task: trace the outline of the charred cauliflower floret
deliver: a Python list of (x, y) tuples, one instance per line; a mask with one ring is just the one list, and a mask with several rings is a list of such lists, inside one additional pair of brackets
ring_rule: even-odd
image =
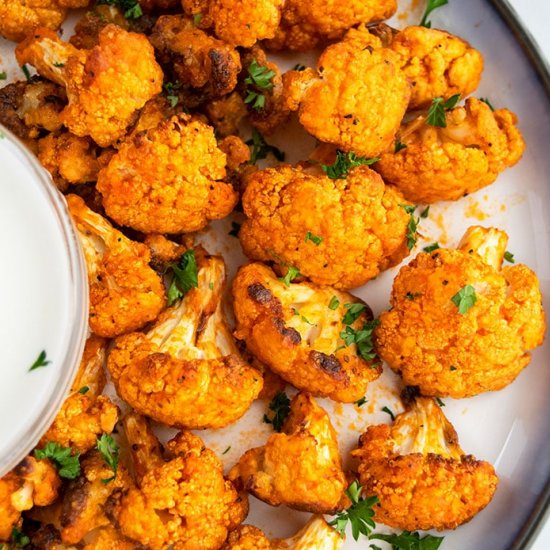
[(217, 146), (212, 128), (186, 115), (180, 115), (162, 123), (157, 127), (135, 137), (121, 145), (117, 154), (112, 158), (107, 167), (100, 171), (97, 187), (103, 197), (103, 204), (108, 215), (118, 223), (146, 233), (180, 233), (200, 230), (212, 219), (219, 219), (228, 215), (238, 201), (238, 195), (231, 185), (221, 180), (226, 177), (226, 156)]
[(237, 84), (237, 77), (241, 69), (240, 57), (238, 52), (231, 46), (220, 40), (215, 39), (196, 27), (192, 20), (180, 15), (168, 15), (159, 17), (154, 27), (150, 39), (157, 52), (158, 59), (165, 68), (169, 69), (174, 79), (178, 84), (200, 90), (206, 98), (215, 98), (223, 96), (231, 92)]
[(13, 528), (19, 525), (22, 511), (30, 510), (33, 506), (47, 506), (56, 500), (61, 482), (53, 465), (47, 460), (37, 460), (29, 455), (21, 461), (12, 471), (0, 479), (0, 542), (10, 540)]
[[(214, 453), (206, 447), (200, 438), (188, 432), (182, 432), (166, 444), (164, 461), (160, 455), (158, 443), (143, 419), (133, 413), (126, 420), (134, 425), (127, 433), (130, 445), (140, 450), (141, 470), (148, 469), (138, 480), (139, 488), (130, 489), (122, 498), (116, 516), (123, 534), (153, 550), (163, 550), (172, 544), (175, 550), (214, 550), (221, 547), (230, 531), (236, 528), (247, 516), (248, 504), (245, 496), (239, 495), (231, 481), (224, 479), (222, 463)], [(131, 436), (139, 434), (141, 439), (137, 441)], [(146, 452), (153, 453), (155, 457), (147, 457)]]
[(493, 112), (485, 102), (469, 97), (463, 107), (456, 107), (446, 113), (446, 127), (437, 127), (427, 124), (425, 115), (421, 115), (411, 122), (404, 124), (398, 134), (398, 140), (407, 147), (395, 152), (388, 152), (381, 155), (381, 159), (374, 166), (387, 183), (394, 184), (411, 202), (431, 203), (443, 200), (455, 200), (480, 189), (494, 182), (500, 172), (517, 163), (523, 154), (525, 143), (518, 128), (516, 115), (507, 109), (499, 109)]
[[(83, 15), (77, 22), (74, 29), (74, 34), (70, 37), (69, 42), (78, 49), (83, 49), (90, 50), (99, 44), (99, 34), (103, 28), (112, 23), (126, 30), (129, 30), (129, 22), (124, 16), (124, 12), (114, 5), (102, 4), (95, 4), (92, 9), (86, 11)], [(142, 6), (143, 2), (139, 4)]]
[[(368, 383), (378, 377), (381, 371), (369, 342), (373, 327), (372, 314), (367, 306), (351, 295), (328, 287), (320, 287), (311, 283), (285, 283), (278, 279), (270, 268), (257, 262), (240, 268), (233, 284), (234, 308), (237, 322), (236, 337), (245, 341), (248, 349), (271, 369), (296, 387), (319, 396), (326, 396), (338, 401), (353, 402), (364, 396)], [(364, 330), (363, 339), (357, 340), (356, 335)]]
[(155, 319), (165, 305), (165, 292), (162, 280), (155, 271), (149, 267), (150, 252), (146, 245), (132, 241), (117, 230), (103, 217), (89, 209), (81, 198), (71, 194), (67, 198), (69, 209), (77, 229), (83, 249), (88, 271), (90, 306), (90, 328), (97, 336), (114, 337), (140, 328), (147, 323)]
[(326, 412), (307, 394), (298, 394), (292, 400), (289, 414), (282, 427), (282, 433), (272, 434), (264, 446), (248, 450), (240, 459), (230, 473), (230, 478), (239, 479), (245, 490), (271, 505), (278, 506), (282, 504), (298, 510), (320, 513), (334, 514), (342, 508), (346, 481), (340, 458), (336, 433)]
[(338, 2), (334, 0), (286, 0), (283, 10), (281, 25), (273, 40), (268, 41), (269, 47), (276, 50), (285, 49), (302, 51), (307, 50), (331, 40), (340, 39), (348, 29), (360, 23), (366, 23), (386, 19), (392, 16), (397, 8), (397, 0), (353, 0), (346, 2)]
[(100, 147), (106, 147), (124, 136), (136, 113), (148, 100), (159, 93), (162, 88), (163, 73), (155, 60), (153, 48), (144, 35), (129, 32), (111, 23), (100, 31), (98, 45), (89, 50), (80, 50), (68, 43), (61, 41), (54, 32), (42, 28), (37, 30), (17, 47), (16, 54), (19, 64), (32, 64), (42, 76), (66, 87), (68, 105), (61, 114), (61, 119), (73, 134), (80, 136), (90, 136)]
[(79, 370), (71, 388), (71, 392), (64, 402), (53, 423), (40, 440), (39, 446), (43, 446), (50, 442), (55, 442), (64, 447), (69, 447), (83, 454), (96, 445), (97, 437), (103, 433), (111, 433), (118, 419), (118, 410), (108, 397), (101, 395), (106, 382), (103, 368), (107, 343), (103, 339), (92, 336), (87, 342)]
[(239, 126), (241, 122), (247, 114), (247, 108), (238, 92), (234, 92), (225, 97), (211, 101), (205, 106), (205, 110), (211, 125), (216, 129), (216, 134), (222, 137), (237, 134)]
[(211, 27), (218, 38), (231, 45), (249, 48), (254, 45), (257, 41), (274, 37), (279, 25), (284, 0), (182, 0), (183, 7), (186, 14), (194, 17), (201, 28)]
[(408, 254), (407, 241), (407, 228), (409, 216), (401, 205), (407, 201), (393, 187), (384, 185), (382, 179), (366, 166), (360, 166), (351, 170), (346, 179), (330, 179), (317, 168), (306, 170), (284, 165), (256, 172), (246, 179), (246, 189), (243, 196), (243, 209), (247, 218), (239, 231), (240, 242), (246, 254), (252, 259), (275, 262), (282, 268), (291, 265), (315, 283), (346, 289), (362, 285), (386, 269), (398, 263)]
[(109, 356), (108, 366), (119, 395), (139, 412), (168, 425), (189, 429), (218, 428), (232, 423), (242, 416), (262, 389), (262, 376), (242, 359), (224, 318), (221, 296), (225, 282), (225, 265), (220, 257), (206, 257), (200, 252), (189, 257), (188, 262), (198, 261), (197, 286), (189, 291), (182, 300), (164, 312), (153, 327), (146, 333), (135, 333), (119, 338)]
[(391, 146), (407, 108), (410, 96), (410, 85), (398, 65), (399, 58), (394, 52), (386, 48), (359, 47), (352, 41), (343, 41), (328, 47), (322, 54), (317, 64), (317, 70), (291, 71), (284, 75), (285, 98), (289, 110), (297, 110), (299, 121), (307, 131), (320, 141), (334, 144), (343, 151), (352, 151), (361, 156), (374, 157)]
[(378, 497), (379, 503), (375, 505), (375, 519), (389, 526), (410, 531), (434, 529), (453, 529), (468, 521), (490, 502), (496, 489), (498, 479), (492, 465), (484, 461), (478, 461), (471, 455), (465, 455), (459, 446), (456, 432), (432, 398), (418, 398), (408, 406), (408, 410), (398, 416), (392, 425), (378, 425), (369, 427), (359, 440), (359, 448), (352, 452), (353, 456), (359, 459), (359, 475), (364, 494)]
[(499, 390), (512, 382), (531, 360), (529, 351), (542, 343), (545, 331), (545, 317), (542, 306), (538, 280), (534, 272), (522, 264), (501, 268), (508, 238), (506, 233), (497, 229), (474, 226), (467, 231), (457, 250), (439, 249), (429, 253), (421, 253), (409, 265), (402, 268), (394, 282), (391, 298), (391, 310), (380, 315), (380, 324), (375, 333), (376, 350), (393, 370), (401, 374), (406, 385), (417, 386), (424, 395), (466, 397), (492, 390)]

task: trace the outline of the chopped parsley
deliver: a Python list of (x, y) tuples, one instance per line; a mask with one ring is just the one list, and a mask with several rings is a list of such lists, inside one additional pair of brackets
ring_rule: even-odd
[(96, 447), (102, 456), (104, 462), (113, 470), (113, 476), (109, 478), (100, 480), (105, 484), (108, 483), (116, 478), (116, 476), (119, 460), (119, 452), (120, 450), (118, 445), (110, 435), (103, 433), (97, 441)]
[(409, 221), (407, 225), (407, 246), (409, 250), (413, 249), (417, 241), (417, 233), (418, 225), (421, 219), (415, 217), (415, 212), (416, 206), (404, 204), (398, 205), (401, 206), (409, 216)]
[(430, 207), (431, 206), (427, 206), (420, 214), (420, 218), (424, 219), (428, 218)]
[(269, 410), (267, 414), (264, 414), (263, 421), (266, 423), (272, 424), (274, 431), (280, 432), (284, 422), (290, 412), (290, 400), (285, 392), (278, 392), (269, 404), (268, 408)]
[(321, 164), (321, 167), (330, 179), (345, 179), (352, 168), (363, 165), (371, 165), (380, 160), (379, 157), (376, 157), (368, 159), (364, 157), (359, 157), (353, 152), (346, 153), (340, 150), (336, 150), (336, 161), (331, 165), (325, 165)]
[[(344, 342), (347, 347), (354, 343), (357, 347), (357, 354), (366, 361), (370, 361), (376, 357), (376, 352), (374, 351), (373, 336), (374, 329), (378, 326), (379, 321), (377, 319), (366, 322), (361, 329), (357, 330), (348, 325), (345, 330), (340, 333), (340, 337)], [(376, 365), (372, 365), (373, 369)]]
[(264, 66), (259, 65), (254, 58), (248, 68), (248, 75), (244, 81), (247, 86), (246, 90), (247, 95), (244, 101), (246, 104), (250, 104), (252, 108), (258, 111), (264, 109), (266, 99), (262, 91), (269, 91), (273, 89), (273, 84), (272, 80), (276, 75), (276, 73)]
[(21, 69), (25, 76), (28, 82), (31, 78), (30, 72), (26, 64), (24, 64), (21, 68)]
[(335, 310), (339, 307), (340, 303), (339, 299), (335, 296), (332, 296), (331, 301), (330, 301), (328, 306), (330, 310)]
[(200, 24), (203, 18), (203, 14), (202, 13), (198, 13), (194, 15), (193, 16), (193, 25), (197, 28)]
[(289, 287), (291, 282), (296, 278), (300, 276), (301, 274), (298, 268), (292, 266), (288, 266), (287, 271), (284, 277), (279, 277), (278, 279), (284, 283), (285, 285)]
[(457, 369), (456, 367), (451, 365), (450, 367), (450, 371), (456, 371)]
[(488, 98), (480, 98), (480, 102), (481, 101), (487, 104), (493, 112), (496, 110)]
[(448, 0), (428, 0), (426, 8), (422, 18), (419, 25), (427, 28), (431, 28), (431, 22), (427, 19), (430, 15), (435, 9), (439, 8), (448, 4)]
[(305, 70), (307, 68), (302, 64), (296, 64), (293, 68), (292, 70), (300, 72)]
[(466, 285), (455, 294), (451, 299), (451, 300), (458, 308), (459, 313), (462, 315), (466, 314), (469, 309), (475, 305), (477, 298), (474, 287), (471, 285)]
[(193, 288), (198, 288), (198, 270), (194, 250), (187, 251), (182, 255), (177, 263), (173, 263), (169, 266), (173, 272), (173, 278), (167, 294), (168, 302), (169, 307), (177, 300), (182, 298)]
[(224, 455), (228, 453), (230, 451), (231, 447), (232, 446), (228, 446), (222, 453), (222, 455)]
[(137, 19), (144, 15), (138, 0), (99, 0), (98, 3), (103, 4), (111, 5), (119, 7), (123, 12), (125, 19)]
[(321, 243), (323, 239), (322, 237), (315, 235), (308, 231), (305, 238), (305, 242), (311, 241), (312, 242), (318, 247)]
[(514, 264), (515, 262), (514, 256), (511, 252), (507, 251), (504, 254), (504, 260), (510, 263)]
[(413, 293), (409, 291), (409, 292), (406, 293), (405, 298), (411, 301), (412, 301), (416, 300), (414, 299), (421, 296), (423, 295), (420, 293)]
[(267, 143), (261, 134), (254, 128), (252, 131), (252, 138), (245, 142), (246, 144), (252, 147), (251, 157), (249, 163), (254, 165), (259, 160), (267, 159), (268, 154), (271, 154), (280, 162), (284, 161), (286, 154), (276, 147)]
[(364, 405), (367, 401), (366, 397), (364, 395), (363, 397), (353, 403), (358, 407), (360, 407)]
[(6, 80), (7, 78), (7, 73), (5, 71), (1, 71), (3, 72), (0, 72), (0, 80)]
[(34, 456), (39, 460), (48, 459), (52, 461), (58, 471), (60, 477), (68, 479), (76, 479), (80, 474), (80, 465), (79, 458), (80, 454), (78, 452), (73, 455), (71, 447), (64, 447), (55, 442), (48, 442), (43, 449), (34, 449)]
[(436, 242), (423, 248), (423, 251), (427, 253), (430, 253), (438, 249), (440, 249), (440, 246), (438, 242)]
[(368, 538), (375, 526), (373, 518), (374, 512), (372, 508), (379, 500), (376, 496), (365, 498), (361, 497), (362, 488), (358, 481), (354, 480), (344, 492), (352, 502), (352, 505), (347, 509), (337, 514), (335, 518), (328, 523), (332, 527), (344, 538), (347, 525), (350, 523), (354, 540), (358, 540), (361, 534)]
[(24, 547), (30, 544), (30, 538), (14, 526), (11, 533), (10, 543), (11, 541), (15, 546), (20, 547)]
[(427, 534), (422, 537), (416, 532), (403, 531), (401, 534), (374, 534), (369, 537), (372, 539), (385, 541), (390, 544), (393, 550), (438, 550), (444, 539), (444, 537), (439, 537)]
[(236, 237), (238, 237), (241, 226), (241, 224), (237, 222), (233, 221), (231, 222), (232, 228), (229, 232), (228, 235)]
[(347, 311), (342, 321), (344, 325), (350, 325), (354, 323), (359, 317), (367, 308), (367, 306), (363, 304), (359, 303), (346, 303), (345, 307)]
[(163, 85), (163, 89), (165, 96), (169, 103), (173, 109), (178, 103), (180, 98), (176, 95), (177, 90), (181, 87), (181, 83), (178, 81), (174, 82), (168, 82)]
[(435, 399), (437, 403), (440, 407), (444, 407), (445, 405), (445, 403), (438, 397), (435, 398)]
[(393, 412), (389, 407), (385, 406), (381, 409), (381, 410), (389, 415), (391, 415), (390, 416), (393, 422), (395, 420), (395, 416)]
[(47, 359), (47, 355), (45, 350), (42, 350), (39, 354), (37, 358), (31, 366), (30, 365), (29, 371), (32, 371), (39, 368), (44, 367), (51, 363), (51, 361)]
[(394, 153), (397, 153), (402, 150), (408, 147), (407, 146), (399, 140), (396, 140), (395, 144)]
[(444, 128), (447, 126), (445, 112), (450, 109), (454, 108), (460, 99), (460, 94), (455, 94), (445, 101), (441, 96), (433, 99), (428, 112), (426, 123), (432, 126)]
[(66, 65), (64, 63), (60, 62), (54, 62), (53, 65), (55, 68), (62, 68)]
[(84, 386), (80, 388), (78, 392), (79, 393), (83, 395), (87, 393), (89, 391), (89, 387), (88, 386)]

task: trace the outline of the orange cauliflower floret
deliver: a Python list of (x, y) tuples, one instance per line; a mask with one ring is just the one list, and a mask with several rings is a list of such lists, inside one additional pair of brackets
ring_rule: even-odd
[(194, 17), (201, 28), (211, 27), (218, 38), (231, 45), (249, 48), (254, 45), (256, 41), (274, 37), (278, 28), (281, 16), (281, 9), (285, 0), (182, 0), (183, 7), (186, 14)]
[(211, 219), (219, 219), (228, 215), (238, 201), (238, 195), (231, 185), (221, 180), (226, 177), (226, 156), (217, 146), (212, 128), (186, 115), (180, 115), (162, 123), (157, 127), (135, 137), (121, 146), (106, 168), (100, 171), (97, 187), (103, 197), (103, 204), (108, 215), (118, 223), (148, 233), (178, 233), (196, 231), (203, 228)]
[(379, 501), (374, 507), (376, 520), (389, 526), (410, 531), (434, 529), (453, 529), (468, 521), (490, 502), (496, 489), (498, 479), (492, 464), (477, 460), (471, 455), (465, 455), (459, 446), (456, 432), (434, 400), (427, 398), (418, 398), (408, 405), (408, 411), (397, 416), (392, 426), (378, 425), (369, 427), (359, 440), (359, 448), (352, 452), (352, 456), (359, 459), (359, 475), (364, 494), (378, 497)]
[[(231, 481), (224, 479), (222, 463), (214, 453), (206, 447), (200, 438), (188, 432), (182, 432), (166, 444), (165, 462), (160, 455), (158, 444), (143, 419), (132, 413), (126, 421), (136, 424), (128, 435), (130, 445), (140, 450), (142, 460), (146, 451), (154, 456), (141, 465), (150, 468), (139, 478), (139, 488), (131, 489), (123, 496), (116, 514), (122, 533), (153, 550), (163, 550), (172, 544), (175, 550), (215, 550), (222, 546), (230, 530), (235, 529), (247, 516), (248, 506), (246, 497), (239, 495)], [(132, 437), (136, 432), (142, 439), (137, 441)]]
[(7, 542), (10, 538), (13, 528), (19, 525), (22, 511), (30, 510), (33, 506), (46, 506), (56, 500), (61, 482), (55, 469), (48, 460), (38, 460), (28, 455), (11, 471), (0, 479), (0, 541)]
[(326, 412), (307, 394), (298, 394), (292, 400), (289, 414), (282, 427), (282, 433), (272, 434), (264, 446), (248, 450), (241, 458), (230, 474), (230, 478), (239, 479), (245, 490), (271, 505), (276, 506), (283, 504), (295, 509), (319, 513), (333, 514), (342, 509), (346, 480), (342, 468), (336, 433)]
[(329, 40), (335, 40), (341, 38), (348, 29), (360, 23), (367, 23), (388, 18), (394, 14), (397, 8), (397, 0), (352, 0), (345, 2), (339, 2), (335, 0), (286, 0), (284, 5), (281, 25), (275, 38), (268, 42), (269, 47), (276, 49), (305, 50), (310, 49)]
[(17, 47), (16, 54), (19, 64), (32, 64), (41, 75), (66, 87), (69, 104), (61, 114), (61, 119), (73, 134), (80, 136), (89, 136), (101, 147), (107, 146), (124, 136), (136, 113), (148, 100), (160, 92), (162, 88), (163, 73), (155, 60), (153, 48), (144, 35), (129, 32), (111, 23), (100, 31), (98, 45), (89, 50), (80, 50), (68, 43), (62, 42), (55, 33), (46, 29), (39, 29)]
[(55, 442), (64, 447), (70, 447), (82, 454), (96, 445), (97, 437), (103, 433), (111, 433), (118, 419), (118, 410), (108, 397), (100, 395), (105, 385), (106, 381), (103, 369), (107, 342), (100, 338), (91, 336), (87, 342), (79, 370), (71, 388), (71, 392), (64, 402), (53, 423), (40, 440), (39, 446), (43, 447), (49, 442)]
[[(338, 288), (350, 288), (360, 286), (376, 276), (382, 271), (398, 263), (408, 254), (407, 242), (407, 227), (410, 217), (400, 205), (406, 202), (393, 187), (385, 186), (381, 178), (366, 166), (360, 166), (351, 170), (346, 179), (330, 179), (317, 168), (306, 170), (283, 165), (276, 168), (258, 171), (246, 179), (246, 189), (243, 196), (243, 209), (247, 218), (240, 229), (239, 237), (245, 253), (251, 258), (263, 261), (273, 261), (281, 267), (293, 266), (299, 269), (300, 273), (318, 284), (333, 285)], [(319, 238), (319, 244), (308, 238), (308, 234)]]
[(528, 268), (522, 264), (501, 268), (508, 237), (504, 232), (493, 228), (471, 227), (466, 233), (457, 250), (439, 249), (429, 253), (421, 253), (409, 265), (402, 268), (394, 282), (391, 299), (391, 310), (380, 314), (380, 324), (375, 333), (376, 350), (391, 368), (402, 375), (405, 384), (419, 387), (423, 395), (465, 397), (492, 390), (499, 390), (512, 382), (530, 361), (529, 351), (542, 343), (545, 331), (545, 319), (537, 276)]
[(330, 46), (323, 52), (317, 64), (317, 70), (291, 71), (285, 74), (284, 81), (286, 102), (289, 109), (298, 111), (299, 120), (306, 130), (320, 141), (331, 143), (345, 151), (352, 151), (361, 156), (374, 157), (391, 146), (407, 108), (410, 96), (410, 86), (404, 74), (398, 67), (399, 57), (387, 48), (360, 47), (353, 41), (347, 40)]
[(474, 98), (468, 98), (464, 107), (457, 107), (446, 113), (446, 128), (427, 125), (424, 114), (402, 126), (397, 139), (407, 147), (397, 151), (384, 153), (374, 167), (388, 183), (394, 184), (411, 202), (431, 203), (443, 200), (455, 200), (465, 195), (476, 191), (494, 182), (500, 172), (517, 163), (523, 154), (525, 143), (518, 128), (516, 115), (507, 109), (499, 109), (493, 112), (487, 104)]
[(95, 334), (106, 337), (113, 337), (140, 328), (147, 323), (155, 319), (165, 305), (165, 292), (162, 280), (149, 266), (150, 252), (147, 246), (129, 239), (116, 229), (103, 217), (89, 209), (81, 198), (70, 194), (67, 198), (69, 209), (77, 229), (83, 249), (88, 271), (90, 302), (90, 328)]
[(221, 300), (225, 279), (225, 267), (222, 258), (200, 256), (198, 262), (197, 287), (190, 290), (181, 301), (164, 312), (153, 327), (146, 334), (135, 333), (119, 338), (109, 356), (108, 366), (118, 392), (125, 401), (138, 411), (168, 425), (193, 429), (222, 427), (234, 422), (243, 415), (262, 389), (262, 376), (242, 359), (224, 318)]
[[(248, 349), (277, 374), (298, 388), (320, 396), (327, 396), (338, 401), (353, 402), (363, 397), (369, 382), (377, 378), (381, 371), (374, 353), (362, 346), (362, 355), (354, 342), (346, 346), (341, 333), (367, 330), (369, 337), (372, 330), (372, 314), (367, 306), (351, 295), (328, 287), (320, 287), (311, 283), (291, 283), (287, 286), (277, 278), (271, 269), (259, 263), (254, 263), (240, 268), (233, 284), (234, 307), (237, 324), (236, 337), (245, 341)], [(355, 314), (349, 313), (351, 306)]]

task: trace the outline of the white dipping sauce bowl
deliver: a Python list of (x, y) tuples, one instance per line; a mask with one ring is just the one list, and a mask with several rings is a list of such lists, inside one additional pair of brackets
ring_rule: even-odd
[[(0, 477), (17, 465), (35, 446), (53, 421), (67, 394), (78, 368), (88, 331), (88, 298), (86, 269), (79, 243), (63, 196), (58, 192), (47, 173), (31, 153), (9, 132), (0, 125), (0, 450)], [(29, 370), (44, 349), (49, 364), (39, 368)]]

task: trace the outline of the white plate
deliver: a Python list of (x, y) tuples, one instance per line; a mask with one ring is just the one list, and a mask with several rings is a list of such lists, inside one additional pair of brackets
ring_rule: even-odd
[[(513, 252), (517, 261), (527, 264), (537, 272), (540, 279), (546, 309), (550, 312), (550, 251), (548, 212), (550, 197), (547, 176), (550, 172), (550, 157), (547, 144), (550, 125), (550, 104), (538, 77), (518, 43), (488, 1), (479, 0), (451, 0), (450, 5), (436, 11), (432, 17), (434, 27), (446, 29), (468, 40), (483, 53), (486, 63), (482, 83), (475, 96), (489, 98), (496, 107), (508, 107), (519, 115), (519, 124), (527, 143), (526, 153), (518, 165), (502, 174), (496, 183), (456, 203), (443, 203), (432, 206), (429, 220), (423, 220), (420, 229), (426, 241), (419, 241), (416, 250), (436, 240), (453, 247), (469, 225), (477, 224), (500, 227), (510, 234), (509, 250)], [(456, 428), (464, 451), (494, 463), (501, 481), (492, 503), (469, 523), (452, 532), (446, 533), (442, 549), (504, 549), (511, 545), (542, 492), (550, 472), (550, 401), (547, 396), (550, 385), (550, 343), (534, 351), (532, 363), (511, 386), (501, 391), (462, 400), (445, 399), (445, 412)], [(386, 405), (396, 412), (400, 411), (399, 378), (387, 369), (382, 377), (371, 385), (367, 395), (368, 403), (358, 415), (355, 407), (319, 400), (332, 414), (334, 424), (340, 434), (341, 450), (347, 466), (349, 450), (356, 445), (359, 434), (371, 423), (389, 422), (389, 416), (380, 409)], [(228, 446), (232, 447), (222, 458), (227, 467), (233, 464), (245, 449), (263, 444), (272, 431), (261, 421), (266, 404), (257, 401), (240, 422), (226, 429), (200, 432), (208, 445), (221, 454)], [(270, 536), (288, 536), (302, 526), (309, 515), (287, 509), (270, 507), (251, 497), (251, 511), (247, 521), (262, 528)], [(243, 258), (237, 239), (226, 236), (231, 227), (231, 218), (213, 224), (209, 235), (202, 235), (211, 252), (222, 253), (230, 265), (231, 276)], [(387, 307), (391, 283), (399, 268), (393, 268), (355, 292), (370, 304), (376, 314)], [(300, 138), (303, 134), (294, 128), (291, 147), (287, 131), (268, 140), (286, 151), (288, 161), (302, 160), (314, 141)], [(407, 14), (408, 2), (399, 2), (406, 15), (394, 18), (393, 25), (400, 27), (420, 20), (419, 8)], [(3, 41), (0, 50), (6, 65), (12, 62), (12, 46)], [(278, 57), (284, 69), (308, 57)], [(349, 534), (344, 549), (367, 548), (367, 540), (355, 543)], [(9, 71), (10, 76), (21, 73)]]

